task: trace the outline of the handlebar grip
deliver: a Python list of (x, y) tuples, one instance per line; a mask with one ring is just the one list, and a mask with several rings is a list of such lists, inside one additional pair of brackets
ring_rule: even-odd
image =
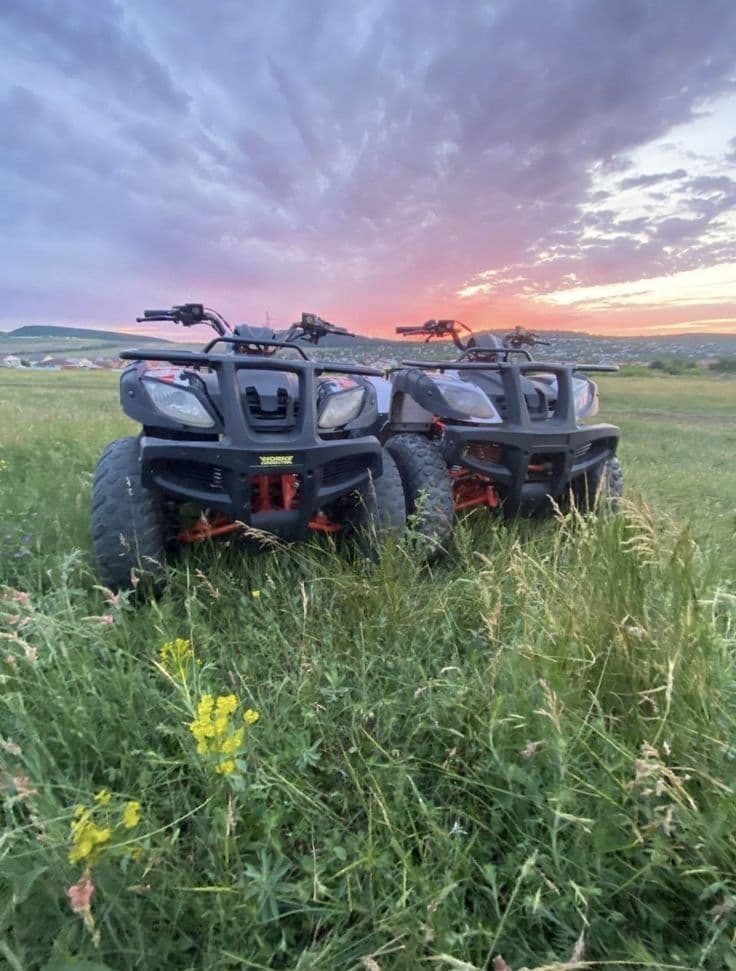
[(418, 334), (427, 332), (424, 327), (404, 326), (397, 326), (394, 331), (398, 334)]
[(169, 317), (171, 316), (171, 309), (161, 310), (150, 310), (146, 309), (148, 310), (144, 310), (144, 315), (143, 319)]

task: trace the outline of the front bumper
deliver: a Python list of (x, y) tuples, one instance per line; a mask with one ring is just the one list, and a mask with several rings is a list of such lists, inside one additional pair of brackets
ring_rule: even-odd
[(530, 427), (514, 428), (499, 426), (483, 428), (459, 425), (447, 425), (442, 441), (444, 457), (449, 466), (464, 467), (488, 477), (492, 480), (500, 496), (504, 515), (533, 514), (548, 506), (550, 498), (558, 500), (564, 496), (573, 480), (583, 475), (599, 463), (615, 455), (619, 437), (619, 429), (613, 425), (601, 424), (560, 428), (556, 421), (529, 422)]
[[(319, 434), (317, 408), (317, 377), (325, 372), (378, 377), (383, 372), (362, 365), (292, 359), (209, 353), (213, 345), (203, 352), (138, 350), (121, 352), (122, 359), (144, 362), (120, 384), (125, 412), (151, 429), (159, 429), (160, 416), (136, 404), (139, 380), (145, 371), (145, 362), (156, 361), (191, 370), (203, 369), (216, 374), (218, 424), (209, 438), (193, 439), (191, 427), (174, 424), (172, 437), (145, 433), (140, 440), (141, 475), (143, 484), (180, 502), (190, 502), (204, 509), (291, 542), (304, 537), (314, 516), (336, 500), (365, 485), (370, 475), (377, 477), (382, 473), (382, 450), (378, 439), (353, 423), (346, 438), (324, 438)], [(266, 424), (243, 397), (239, 371), (276, 372), (295, 375), (297, 387), (290, 416), (274, 415)], [(238, 338), (228, 338), (223, 340), (238, 345)]]
[[(273, 443), (259, 448), (216, 442), (181, 441), (142, 436), (140, 449), (143, 484), (182, 502), (190, 502), (231, 519), (273, 534), (286, 541), (296, 541), (306, 534), (309, 522), (318, 511), (343, 496), (365, 485), (370, 475), (379, 476), (382, 471), (381, 445), (371, 436), (342, 441), (332, 441), (287, 449), (285, 444), (275, 448)], [(278, 486), (281, 475), (291, 476), (296, 493), (292, 508), (278, 508)], [(277, 485), (274, 507), (263, 511), (262, 497), (273, 482)], [(261, 511), (253, 512), (253, 505), (261, 505)]]

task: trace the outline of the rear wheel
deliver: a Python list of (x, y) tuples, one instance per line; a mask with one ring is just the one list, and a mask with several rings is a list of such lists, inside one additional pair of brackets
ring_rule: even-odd
[(592, 510), (598, 508), (607, 508), (614, 511), (618, 508), (623, 491), (623, 468), (618, 458), (613, 457), (599, 463), (584, 475), (580, 477), (573, 490), (573, 497), (578, 508), (585, 510)]
[(388, 438), (385, 447), (395, 461), (401, 478), (411, 528), (420, 536), (429, 542), (431, 550), (435, 551), (446, 543), (451, 533), (454, 513), (454, 503), (452, 481), (441, 451), (433, 441), (419, 434), (403, 433)]
[(92, 492), (92, 538), (98, 574), (104, 584), (114, 590), (136, 586), (136, 577), (147, 576), (158, 582), (165, 573), (165, 548), (167, 536), (167, 519), (162, 496), (143, 487), (141, 480), (138, 439), (133, 436), (112, 442), (103, 453), (97, 465)]

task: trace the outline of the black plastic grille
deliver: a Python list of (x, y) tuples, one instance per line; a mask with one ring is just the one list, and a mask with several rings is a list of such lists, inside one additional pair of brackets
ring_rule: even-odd
[(480, 442), (472, 442), (467, 445), (465, 451), (466, 455), (480, 462), (488, 464), (500, 464), (503, 460), (504, 449), (502, 445), (492, 442), (478, 441)]
[(323, 466), (322, 475), (323, 484), (330, 485), (334, 485), (360, 474), (367, 466), (365, 459), (360, 456), (347, 456), (329, 461)]
[(221, 493), (225, 491), (224, 471), (219, 466), (187, 461), (169, 461), (157, 463), (159, 473), (185, 488), (203, 492)]

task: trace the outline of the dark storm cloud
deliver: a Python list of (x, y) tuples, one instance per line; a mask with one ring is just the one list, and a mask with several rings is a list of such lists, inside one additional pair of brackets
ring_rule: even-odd
[[(0, 17), (5, 62), (0, 68), (0, 119), (5, 135), (0, 174), (12, 202), (1, 223), (14, 313), (33, 315), (35, 302), (56, 292), (73, 315), (81, 283), (106, 316), (119, 312), (105, 294), (124, 291), (132, 308), (150, 298), (221, 297), (227, 307), (270, 306), (283, 316), (316, 299), (347, 314), (400, 312), (430, 293), (449, 295), (471, 276), (489, 266), (521, 264), (551, 245), (560, 247), (557, 273), (571, 264), (592, 165), (613, 175), (629, 169), (626, 152), (689, 119), (703, 100), (726, 91), (733, 73), (736, 9), (730, 0), (636, 2), (589, 0), (442, 3), (438, 0), (273, 2), (162, 3), (67, 0), (7, 0)], [(597, 223), (611, 238), (584, 244), (584, 270), (589, 278), (662, 267), (662, 246), (698, 240), (677, 222), (648, 227), (612, 214)], [(620, 186), (640, 189), (688, 176), (682, 171), (626, 176)], [(726, 201), (728, 188), (692, 183), (691, 195)], [(696, 210), (697, 231), (716, 215), (717, 200), (710, 211)], [(551, 268), (539, 277), (554, 285)], [(649, 243), (632, 238), (649, 230)]]

